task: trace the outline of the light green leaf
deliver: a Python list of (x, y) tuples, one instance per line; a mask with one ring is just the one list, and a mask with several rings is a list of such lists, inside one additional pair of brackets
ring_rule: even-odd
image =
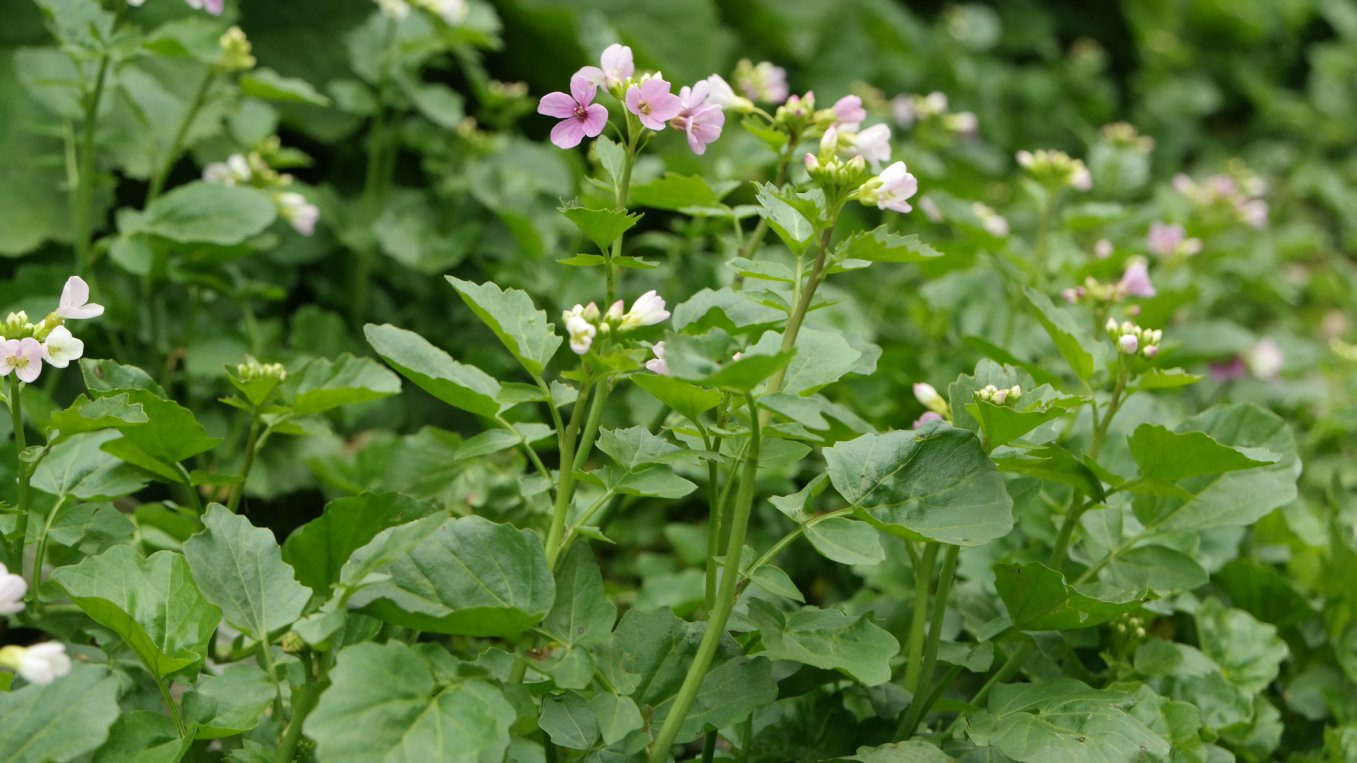
[(755, 301), (747, 293), (735, 291), (728, 287), (717, 290), (705, 288), (697, 292), (673, 309), (672, 324), (675, 330), (691, 332), (714, 328), (718, 328), (731, 333), (749, 333), (784, 322), (787, 316), (786, 312)]
[(1014, 628), (1031, 631), (1079, 629), (1101, 624), (1141, 606), (1141, 595), (1126, 592), (1102, 593), (1087, 587), (1077, 588), (1066, 583), (1061, 573), (1042, 564), (1033, 562), (1028, 564), (1001, 564), (995, 566), (995, 586), (1009, 613)]
[(437, 509), (430, 504), (395, 493), (363, 494), (335, 500), (326, 504), (321, 516), (302, 526), (288, 538), (283, 547), (283, 559), (295, 569), (300, 582), (319, 594), (325, 594), (339, 579), (342, 568), (355, 551), (367, 544), (382, 530), (433, 514)]
[(174, 481), (181, 479), (174, 468), (176, 464), (216, 446), (221, 439), (212, 437), (188, 409), (146, 390), (128, 391), (129, 400), (142, 406), (149, 421), (143, 424), (122, 429), (122, 438), (105, 442), (103, 449), (134, 465), (141, 467)]
[(324, 107), (330, 105), (330, 100), (318, 91), (306, 80), (282, 76), (269, 68), (256, 68), (242, 74), (238, 81), (241, 91), (245, 95), (266, 100), (290, 103), (298, 103)]
[(416, 333), (387, 324), (380, 325), (368, 324), (363, 329), (370, 346), (394, 369), (422, 389), (447, 404), (482, 416), (495, 416), (501, 408), (498, 399), (501, 389), (497, 380), (474, 366), (460, 363)]
[(632, 471), (641, 466), (672, 462), (675, 456), (682, 453), (681, 449), (663, 438), (653, 434), (640, 425), (624, 429), (601, 428), (597, 443), (598, 448), (609, 456), (619, 465), (628, 471)]
[(1078, 377), (1085, 380), (1091, 379), (1094, 371), (1094, 356), (1088, 348), (1093, 345), (1093, 341), (1075, 321), (1068, 311), (1056, 307), (1047, 296), (1029, 287), (1025, 287), (1025, 293), (1028, 301), (1036, 311), (1036, 316), (1054, 343), (1058, 350)]
[(601, 135), (594, 143), (594, 150), (602, 166), (615, 184), (619, 183), (623, 174), (626, 160), (626, 151), (621, 145), (605, 135)]
[(978, 546), (1008, 534), (1013, 525), (1012, 502), (996, 469), (972, 433), (938, 423), (919, 430), (866, 435), (824, 449), (830, 480), (842, 497), (885, 530), (913, 540), (922, 539), (963, 546)]
[(0, 757), (6, 763), (66, 763), (94, 751), (108, 738), (109, 730), (120, 714), (118, 702), (118, 680), (101, 667), (76, 663), (69, 674), (46, 686), (31, 684), (16, 691), (0, 692)]
[(790, 362), (794, 353), (777, 351), (775, 338), (767, 344), (762, 341), (743, 352), (738, 360), (732, 359), (738, 349), (729, 336), (718, 329), (699, 337), (682, 334), (668, 334), (665, 340), (665, 361), (671, 375), (675, 378), (710, 387), (725, 388), (743, 392), (752, 390)]
[(1194, 384), (1204, 377), (1186, 372), (1183, 368), (1159, 369), (1148, 370), (1138, 375), (1133, 386), (1135, 389), (1142, 390), (1172, 389)]
[(263, 714), (275, 697), (274, 685), (265, 672), (256, 665), (238, 663), (225, 667), (220, 675), (205, 674), (183, 697), (183, 712), (185, 721), (197, 726), (196, 739), (218, 739), (250, 731), (258, 725)]
[(838, 670), (870, 687), (888, 682), (891, 676), (890, 661), (899, 651), (899, 643), (892, 635), (868, 620), (866, 616), (852, 617), (838, 610), (805, 606), (785, 614), (773, 605), (761, 600), (749, 600), (749, 616), (761, 634), (765, 655), (771, 659), (789, 660), (825, 669)]
[(585, 543), (575, 543), (561, 562), (555, 577), (557, 594), (554, 605), (542, 623), (542, 629), (558, 641), (574, 646), (600, 643), (608, 639), (617, 616), (616, 607), (606, 596), (602, 576), (589, 545)]
[(337, 407), (371, 401), (399, 394), (401, 390), (399, 378), (372, 360), (358, 357), (346, 353), (333, 360), (316, 357), (286, 379), (285, 388), (291, 392), (294, 412), (300, 416), (315, 414)]
[(1274, 625), (1260, 621), (1244, 610), (1227, 608), (1216, 597), (1204, 601), (1196, 614), (1197, 632), (1201, 651), (1215, 662), (1230, 681), (1246, 693), (1255, 694), (1263, 692), (1278, 676), (1281, 664), (1290, 654), (1287, 644), (1279, 635)]
[(1146, 754), (1163, 757), (1169, 754), (1169, 744), (1122, 708), (1133, 701), (1133, 696), (1117, 691), (1092, 689), (1077, 680), (1060, 678), (1036, 683), (997, 686), (993, 692), (987, 710), (974, 713), (966, 719), (968, 736), (979, 745), (996, 747), (1001, 753), (1020, 763), (1084, 763), (1140, 760)]
[(835, 259), (857, 259), (872, 262), (901, 263), (918, 263), (942, 257), (942, 253), (922, 242), (917, 234), (902, 235), (891, 232), (888, 227), (883, 225), (871, 230), (857, 233), (845, 240), (835, 251)]
[(452, 284), (464, 301), (533, 376), (539, 376), (562, 343), (562, 338), (556, 335), (553, 325), (547, 322), (546, 312), (538, 310), (526, 293), (515, 289), (503, 290), (493, 283), (477, 284), (448, 275), (447, 280)]
[(556, 593), (538, 534), (473, 516), (449, 520), (382, 568), (387, 578), (367, 584), (350, 598), (350, 605), (393, 623), (436, 633), (514, 638), (529, 628), (535, 627), (551, 609)]
[(721, 392), (697, 386), (668, 376), (646, 373), (639, 373), (630, 377), (631, 381), (691, 421), (695, 420), (703, 413), (714, 408), (721, 402)]
[(646, 183), (634, 186), (630, 190), (630, 200), (634, 205), (672, 211), (681, 211), (686, 209), (699, 207), (708, 208), (721, 206), (720, 196), (703, 177), (696, 175), (689, 176), (668, 172), (664, 176)]
[(1192, 431), (1178, 433), (1155, 424), (1141, 424), (1128, 439), (1129, 448), (1139, 468), (1141, 480), (1172, 484), (1188, 477), (1237, 471), (1275, 463), (1281, 458), (1277, 455), (1261, 449), (1240, 450), (1217, 442), (1205, 433)]
[(573, 692), (558, 696), (548, 696), (543, 699), (539, 727), (547, 733), (553, 743), (561, 747), (578, 750), (588, 749), (598, 740), (600, 735), (597, 721), (588, 702), (578, 694)]
[(277, 217), (276, 204), (264, 193), (253, 188), (193, 182), (170, 191), (157, 199), (142, 213), (126, 212), (120, 217), (120, 231), (126, 235), (136, 234), (153, 235), (181, 244), (212, 244), (220, 246), (235, 246), (264, 231)]
[(184, 542), (183, 553), (204, 596), (220, 608), (227, 622), (256, 641), (265, 641), (273, 633), (295, 622), (310, 599), (311, 592), (296, 581), (292, 567), (283, 562), (280, 548), (270, 530), (256, 527), (245, 517), (233, 514), (218, 503), (209, 506), (203, 517), (204, 531)]
[(1100, 576), (1112, 585), (1128, 589), (1146, 588), (1160, 595), (1193, 590), (1207, 583), (1209, 576), (1197, 561), (1182, 552), (1159, 545), (1147, 545), (1136, 547), (1117, 557), (1106, 566)]
[[(782, 393), (805, 395), (818, 390), (853, 372), (862, 356), (840, 333), (803, 328), (796, 337), (795, 356), (790, 360), (783, 380)], [(766, 334), (760, 339), (761, 344), (771, 336), (777, 336), (780, 344), (781, 334)]]
[(100, 747), (92, 759), (94, 763), (179, 763), (194, 741), (194, 736), (181, 737), (173, 720), (162, 712), (142, 710), (132, 710), (121, 714), (110, 729), (108, 741)]
[(128, 395), (121, 394), (91, 399), (81, 394), (67, 408), (52, 415), (49, 427), (57, 433), (52, 440), (58, 440), (80, 433), (112, 428), (120, 428), (145, 423), (149, 420), (142, 405), (130, 402)]
[(815, 549), (828, 559), (842, 564), (857, 565), (873, 565), (885, 560), (885, 553), (876, 530), (866, 523), (845, 517), (835, 517), (823, 520), (807, 523), (804, 531), (807, 539)]
[(759, 214), (768, 222), (770, 227), (794, 253), (800, 254), (806, 250), (815, 231), (811, 221), (783, 197), (780, 189), (770, 183), (758, 183), (757, 188), (757, 199), (759, 203)]
[(52, 577), (90, 618), (118, 634), (156, 677), (163, 677), (200, 662), (207, 654), (208, 645), (221, 618), (221, 612), (207, 600), (194, 583), (188, 565), (180, 554), (164, 550), (144, 559), (128, 545), (117, 545), (97, 556), (88, 557), (76, 565), (57, 568)]
[(640, 221), (641, 215), (622, 210), (608, 209), (589, 209), (579, 206), (567, 206), (558, 210), (566, 217), (572, 221), (581, 232), (598, 246), (601, 251), (607, 251), (616, 240)]
[(855, 761), (859, 763), (954, 763), (955, 759), (932, 744), (918, 740), (901, 741), (870, 748), (864, 747), (858, 749), (855, 755), (836, 759), (844, 761)]
[(342, 649), (330, 674), (331, 683), (303, 726), (307, 736), (316, 741), (316, 757), (320, 763), (431, 763), (483, 763), (502, 760), (510, 742), (510, 729), (517, 714), (498, 688), (476, 679), (450, 683), (423, 649), (392, 640), (384, 644), (364, 643)]
[(104, 444), (119, 437), (116, 431), (103, 430), (76, 435), (55, 444), (34, 471), (31, 481), (32, 487), (52, 495), (73, 497), (82, 500), (110, 500), (132, 494), (145, 487), (147, 480), (145, 473), (126, 464), (119, 459), (101, 449)]

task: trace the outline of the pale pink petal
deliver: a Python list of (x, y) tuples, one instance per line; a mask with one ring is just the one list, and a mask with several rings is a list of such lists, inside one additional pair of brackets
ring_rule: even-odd
[(584, 66), (575, 73), (574, 77), (583, 77), (589, 82), (597, 86), (603, 84), (605, 80), (605, 74), (603, 70), (598, 67), (592, 66)]
[(580, 106), (587, 106), (592, 102), (597, 92), (597, 86), (590, 82), (586, 78), (577, 74), (571, 78), (571, 93)]
[(537, 113), (557, 118), (573, 118), (578, 105), (573, 97), (563, 92), (554, 92), (543, 96), (539, 102)]
[(590, 104), (585, 111), (586, 115), (582, 122), (582, 131), (585, 136), (590, 137), (597, 137), (603, 131), (606, 126), (608, 117), (608, 112), (606, 108), (600, 104)]
[(560, 121), (551, 131), (551, 142), (559, 148), (568, 149), (578, 146), (585, 135), (583, 127), (584, 123), (574, 117)]
[(635, 70), (632, 50), (627, 46), (619, 44), (614, 44), (607, 47), (601, 55), (601, 62), (604, 70), (621, 80), (625, 80), (633, 75)]

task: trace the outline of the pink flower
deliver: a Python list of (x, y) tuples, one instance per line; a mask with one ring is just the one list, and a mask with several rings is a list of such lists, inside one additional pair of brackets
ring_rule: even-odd
[(701, 155), (705, 153), (706, 146), (720, 137), (726, 119), (721, 105), (707, 102), (711, 86), (707, 80), (696, 82), (692, 87), (685, 86), (680, 90), (679, 97), (682, 110), (670, 123), (674, 128), (685, 132), (691, 149), (696, 154)]
[(1247, 369), (1244, 360), (1240, 357), (1236, 356), (1225, 362), (1211, 363), (1209, 367), (1209, 373), (1213, 380), (1222, 383), (1239, 379), (1245, 375)]
[(855, 130), (866, 118), (866, 113), (860, 97), (856, 95), (846, 95), (839, 99), (832, 108), (837, 123), (843, 128), (849, 130)]
[(658, 131), (664, 129), (665, 123), (679, 114), (683, 107), (679, 97), (672, 93), (670, 83), (659, 77), (654, 77), (629, 88), (625, 97), (626, 108), (640, 118), (642, 124), (647, 128)]
[(669, 376), (670, 373), (664, 358), (664, 342), (660, 341), (652, 347), (654, 358), (645, 362), (645, 367), (653, 373), (663, 376)]
[(928, 423), (943, 420), (942, 416), (936, 412), (932, 411), (927, 411), (911, 424), (911, 428), (916, 430)]
[(775, 104), (779, 104), (788, 99), (789, 91), (786, 79), (786, 70), (767, 61), (752, 64), (749, 60), (745, 59), (739, 62), (733, 75), (736, 85), (751, 100)]
[(1241, 203), (1237, 209), (1243, 221), (1253, 228), (1261, 230), (1267, 227), (1269, 206), (1265, 200), (1255, 199)]
[(912, 207), (907, 200), (914, 196), (918, 189), (917, 179), (908, 172), (904, 162), (895, 162), (887, 167), (876, 177), (864, 184), (866, 192), (861, 195), (864, 203), (874, 204), (880, 209), (887, 209), (898, 212), (905, 213), (912, 211)]
[(628, 46), (614, 44), (607, 47), (601, 55), (601, 67), (585, 66), (577, 72), (577, 76), (583, 76), (592, 84), (610, 89), (619, 86), (634, 74), (635, 70), (632, 50)]
[(224, 0), (186, 0), (187, 4), (194, 9), (206, 9), (210, 14), (219, 16), (223, 13), (224, 7)]
[(865, 129), (853, 136), (854, 150), (866, 160), (875, 166), (882, 162), (888, 161), (891, 153), (891, 133), (889, 127), (884, 124), (877, 124)]
[(1131, 262), (1128, 266), (1118, 285), (1118, 290), (1130, 296), (1141, 297), (1152, 297), (1156, 295), (1156, 291), (1151, 282), (1146, 264), (1138, 259)]
[(21, 339), (9, 339), (0, 344), (0, 377), (7, 376), (13, 371), (20, 381), (31, 384), (39, 377), (42, 369), (43, 347), (35, 338), (27, 337)]
[(1171, 256), (1177, 251), (1177, 247), (1185, 240), (1185, 232), (1181, 225), (1173, 224), (1166, 224), (1159, 222), (1153, 222), (1147, 236), (1147, 243), (1151, 252), (1162, 257)]
[(80, 276), (71, 276), (64, 285), (57, 312), (64, 319), (86, 319), (101, 316), (105, 310), (102, 305), (89, 303), (89, 286)]
[(561, 149), (575, 148), (586, 137), (597, 137), (607, 124), (608, 112), (604, 106), (592, 103), (598, 88), (582, 75), (578, 73), (571, 78), (571, 93), (555, 92), (543, 96), (539, 102), (538, 113), (562, 119), (551, 131), (551, 142)]
[(1121, 351), (1125, 354), (1130, 355), (1134, 355), (1137, 351), (1139, 347), (1139, 340), (1137, 336), (1133, 334), (1124, 334), (1118, 340), (1118, 344)]

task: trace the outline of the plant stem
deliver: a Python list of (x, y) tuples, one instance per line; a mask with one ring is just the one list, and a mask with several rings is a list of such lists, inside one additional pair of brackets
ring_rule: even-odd
[[(108, 51), (104, 50), (101, 54), (93, 92), (86, 97), (79, 161), (78, 181), (73, 212), (73, 234), (76, 274), (82, 274), (86, 266), (93, 232), (93, 189), (94, 155), (98, 110), (103, 94), (111, 61)], [(115, 19), (114, 29), (116, 27), (120, 13)]]
[(573, 468), (575, 449), (583, 416), (592, 388), (591, 383), (585, 383), (580, 392), (562, 440), (559, 474), (554, 507), (545, 547), (548, 567), (553, 568), (562, 546), (566, 521), (572, 501), (575, 481)]
[(284, 716), (282, 690), (277, 674), (276, 664), (267, 637), (260, 645), (260, 654), (266, 670), (275, 690), (275, 696), (273, 706), (273, 715), (276, 721), (281, 724)]
[(244, 493), (246, 483), (254, 462), (258, 443), (260, 438), (258, 413), (252, 412), (250, 428), (246, 438), (246, 445), (240, 481), (233, 486), (228, 502), (227, 507), (232, 513), (236, 513)]
[(706, 733), (704, 742), (701, 761), (704, 763), (713, 763), (717, 738), (717, 733), (714, 729)]
[(1046, 200), (1040, 217), (1033, 249), (1034, 287), (1038, 291), (1043, 291), (1045, 287), (1046, 275), (1046, 260), (1049, 235), (1054, 215), (1058, 202), (1058, 192), (1052, 192)]
[(911, 694), (917, 696), (922, 668), (922, 662), (929, 595), (939, 544), (934, 542), (926, 542), (921, 562), (915, 566), (915, 599), (908, 642), (907, 661), (904, 683), (905, 690)]
[(292, 716), (286, 729), (284, 737), (279, 747), (276, 759), (277, 763), (290, 763), (294, 760), (297, 746), (302, 736), (303, 723), (316, 703), (325, 670), (325, 663), (323, 657), (317, 664), (313, 672), (313, 659), (309, 650), (303, 650), (300, 655), (304, 668), (305, 683), (299, 695), (295, 697), (292, 709)]
[[(615, 187), (615, 209), (624, 211), (627, 207), (630, 186), (636, 151), (636, 142), (631, 118), (628, 113), (627, 120), (629, 137), (625, 155), (622, 176)], [(616, 299), (617, 268), (616, 260), (621, 257), (624, 235), (620, 235), (612, 242), (611, 251), (605, 251), (606, 265), (606, 294), (605, 305), (611, 305)]]
[(1104, 443), (1108, 430), (1113, 419), (1123, 402), (1122, 397), (1129, 381), (1129, 366), (1126, 356), (1118, 352), (1118, 377), (1102, 420), (1096, 426), (1089, 452), (1090, 458), (1096, 459)]
[(182, 714), (178, 705), (175, 701), (164, 679), (158, 676), (152, 670), (151, 675), (175, 724), (181, 739), (188, 735), (187, 727), (183, 721)]
[[(388, 163), (385, 154), (388, 149), (386, 91), (390, 77), (392, 58), (392, 46), (395, 39), (398, 22), (388, 17), (382, 42), (380, 72), (377, 87), (377, 103), (368, 144), (368, 158), (362, 202), (360, 208), (364, 226), (370, 231), (378, 216), (389, 179), (387, 173), (394, 165)], [(351, 273), (350, 323), (356, 327), (366, 318), (370, 295), (372, 263), (377, 245), (375, 241), (365, 239), (355, 252), (356, 256)]]
[(216, 68), (209, 67), (198, 89), (190, 106), (171, 143), (169, 151), (160, 167), (156, 171), (149, 184), (145, 206), (149, 206), (161, 193), (167, 178), (184, 146), (184, 142), (193, 123), (204, 102), (216, 75)]
[[(9, 399), (16, 450), (17, 497), (17, 519), (14, 542), (11, 548), (10, 557), (22, 575), (24, 561), (23, 557), (30, 511), (29, 505), (30, 497), (29, 484), (30, 474), (22, 455), (27, 446), (23, 419), (21, 397), (22, 383), (15, 374), (10, 377)], [(36, 589), (35, 579), (29, 590)]]
[(752, 394), (746, 393), (750, 422), (750, 442), (743, 464), (741, 481), (735, 504), (716, 605), (711, 613), (693, 662), (649, 754), (649, 763), (665, 763), (675, 739), (693, 703), (725, 633), (727, 622), (736, 601), (739, 566), (752, 509), (761, 449), (761, 432), (760, 413)]
[(937, 590), (933, 598), (929, 627), (918, 689), (911, 701), (907, 714), (896, 732), (895, 740), (903, 740), (911, 737), (931, 703), (931, 689), (927, 697), (920, 696), (932, 681), (950, 590), (954, 579), (960, 546), (947, 545), (943, 557), (942, 568), (938, 578)]
[(27, 598), (29, 605), (36, 612), (40, 612), (42, 604), (38, 595), (48, 543), (49, 533), (56, 518), (65, 505), (68, 496), (62, 495), (50, 511), (46, 519), (38, 541), (33, 570), (32, 583), (27, 590)]
[(1065, 560), (1071, 540), (1073, 531), (1083, 514), (1091, 504), (1079, 502), (1082, 495), (1077, 489), (1071, 497), (1071, 505), (1062, 523), (1054, 546), (1047, 565), (1054, 569), (1058, 570)]
[(581, 471), (586, 464), (597, 436), (606, 401), (611, 390), (611, 384), (605, 381), (599, 383), (597, 392), (593, 397), (583, 431), (575, 451), (574, 459), (572, 463), (574, 471)]

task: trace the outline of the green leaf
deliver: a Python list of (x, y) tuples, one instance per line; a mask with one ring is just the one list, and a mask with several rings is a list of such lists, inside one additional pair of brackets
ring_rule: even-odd
[(876, 525), (908, 539), (922, 539), (963, 546), (981, 545), (1006, 535), (1013, 527), (1012, 504), (1002, 478), (972, 433), (937, 423), (919, 430), (865, 435), (824, 449), (827, 471), (836, 490), (853, 506), (864, 511)]
[(675, 378), (704, 386), (730, 389), (743, 392), (752, 390), (790, 362), (794, 353), (750, 347), (738, 360), (731, 359), (737, 350), (728, 336), (718, 330), (701, 337), (694, 337), (684, 334), (668, 334), (665, 340), (665, 361), (671, 375)]
[[(795, 356), (789, 361), (782, 385), (782, 392), (797, 395), (806, 395), (822, 388), (853, 372), (862, 356), (861, 352), (850, 345), (841, 333), (804, 328), (797, 335), (795, 345)], [(764, 334), (759, 344), (775, 335), (780, 345), (781, 334)]]
[(1093, 345), (1092, 341), (1067, 310), (1057, 308), (1047, 296), (1029, 287), (1025, 287), (1024, 292), (1028, 301), (1036, 311), (1036, 317), (1052, 340), (1060, 353), (1078, 377), (1085, 380), (1091, 379), (1094, 371), (1094, 356), (1088, 348)]
[(1111, 585), (1123, 588), (1145, 588), (1161, 595), (1177, 592), (1193, 590), (1207, 583), (1210, 576), (1195, 559), (1179, 551), (1158, 545), (1147, 545), (1134, 548), (1112, 560), (1099, 575)]
[(256, 68), (242, 74), (238, 81), (242, 94), (259, 99), (289, 103), (298, 103), (324, 107), (330, 105), (330, 100), (318, 91), (306, 80), (282, 76), (269, 68)]
[(673, 311), (672, 324), (677, 331), (693, 332), (717, 327), (731, 333), (749, 333), (786, 321), (787, 313), (756, 301), (745, 292), (737, 292), (727, 287), (717, 290), (704, 288), (676, 306)]
[(812, 222), (782, 196), (782, 191), (772, 184), (766, 183), (756, 184), (760, 215), (768, 222), (770, 227), (794, 253), (799, 254), (806, 250), (815, 232)]
[(122, 391), (145, 390), (161, 398), (167, 397), (165, 391), (143, 370), (134, 366), (120, 364), (115, 361), (106, 359), (82, 358), (79, 363), (85, 385), (93, 397), (102, 398)]
[(66, 409), (53, 413), (48, 427), (54, 431), (53, 440), (59, 440), (80, 433), (112, 428), (120, 428), (145, 423), (149, 420), (142, 405), (130, 402), (128, 394), (121, 394), (91, 399), (81, 394)]
[(117, 545), (97, 556), (88, 557), (76, 565), (57, 568), (52, 577), (90, 618), (118, 634), (138, 656), (150, 672), (161, 678), (200, 662), (206, 657), (209, 643), (221, 618), (221, 612), (207, 600), (194, 583), (188, 565), (180, 554), (164, 550), (144, 559), (128, 545)]
[[(1025, 404), (1021, 401), (1008, 405), (997, 405), (977, 398), (966, 404), (966, 408), (979, 422), (990, 450), (1010, 443), (1046, 423), (1065, 415), (1068, 408), (1079, 402), (1078, 398), (1058, 398), (1043, 400), (1034, 399)], [(1022, 399), (1026, 400), (1037, 391), (1029, 389)], [(1043, 387), (1047, 392), (1050, 387)]]
[(631, 381), (671, 408), (691, 421), (695, 421), (703, 413), (714, 408), (720, 403), (721, 393), (715, 390), (707, 389), (668, 376), (646, 373), (639, 373), (630, 377)]
[(575, 543), (561, 562), (555, 577), (556, 600), (542, 624), (542, 630), (561, 642), (571, 645), (592, 645), (608, 640), (617, 616), (615, 605), (607, 598), (601, 573), (594, 559), (593, 551), (587, 543)]
[(219, 443), (221, 439), (212, 437), (188, 409), (145, 390), (128, 391), (129, 400), (142, 406), (149, 421), (144, 424), (123, 429), (121, 439), (111, 440), (102, 446), (107, 451), (133, 464), (175, 481), (181, 480), (174, 468), (180, 462), (211, 449)]
[(1105, 501), (1106, 495), (1100, 477), (1081, 459), (1056, 444), (1029, 450), (1022, 454), (995, 459), (996, 465), (1004, 472), (1014, 473), (1074, 486), (1098, 502)]
[(598, 246), (601, 251), (607, 251), (614, 242), (640, 221), (641, 215), (624, 210), (606, 209), (589, 209), (579, 206), (564, 206), (559, 211), (566, 217), (572, 221), (581, 232)]
[(477, 284), (450, 276), (446, 277), (465, 302), (534, 377), (538, 377), (562, 343), (562, 338), (556, 335), (554, 327), (547, 320), (545, 312), (536, 309), (527, 293), (515, 289), (503, 290), (493, 283)]
[(363, 328), (366, 338), (375, 351), (399, 373), (436, 398), (454, 407), (484, 416), (495, 416), (500, 410), (499, 396), (502, 389), (497, 380), (474, 366), (460, 363), (416, 333), (387, 324), (380, 325), (368, 324)]
[(454, 459), (460, 461), (496, 453), (516, 447), (523, 443), (539, 442), (555, 434), (550, 426), (529, 422), (515, 424), (513, 431), (505, 429), (491, 429), (464, 440), (457, 448)]
[(644, 721), (635, 702), (629, 697), (600, 692), (590, 699), (590, 707), (594, 713), (603, 743), (610, 746), (624, 739), (630, 734), (643, 728)]
[(550, 610), (556, 593), (538, 534), (472, 516), (449, 520), (382, 568), (386, 578), (364, 586), (349, 599), (351, 605), (395, 624), (436, 633), (514, 638), (538, 624)]
[(93, 759), (96, 763), (180, 763), (195, 739), (192, 735), (181, 738), (174, 721), (162, 712), (142, 710), (131, 710), (120, 715), (109, 731), (108, 741), (100, 747)]
[(611, 457), (618, 465), (629, 471), (633, 471), (640, 466), (673, 462), (676, 456), (682, 454), (681, 449), (663, 438), (653, 434), (640, 425), (624, 429), (601, 429), (598, 438), (597, 445), (600, 450)]
[(887, 226), (883, 225), (871, 230), (857, 233), (845, 240), (835, 251), (836, 259), (857, 259), (873, 262), (900, 263), (913, 263), (924, 262), (942, 257), (942, 253), (922, 242), (917, 234), (902, 235), (891, 232)]
[(265, 641), (273, 633), (292, 624), (302, 613), (311, 596), (310, 591), (297, 582), (292, 567), (283, 562), (280, 548), (270, 530), (256, 527), (245, 517), (233, 514), (220, 504), (212, 504), (203, 515), (204, 531), (184, 542), (183, 553), (204, 596), (220, 608), (226, 621), (255, 641)]
[(1204, 601), (1196, 614), (1197, 630), (1200, 650), (1217, 664), (1228, 679), (1247, 694), (1263, 693), (1278, 676), (1281, 664), (1290, 654), (1287, 644), (1279, 635), (1274, 625), (1262, 622), (1243, 610), (1225, 607), (1218, 599), (1211, 598)]
[(624, 170), (626, 159), (626, 151), (621, 145), (605, 135), (601, 135), (594, 143), (594, 150), (600, 163), (615, 185), (620, 183)]
[(288, 538), (283, 547), (283, 559), (294, 568), (301, 583), (323, 595), (338, 581), (343, 567), (355, 551), (367, 544), (382, 530), (433, 514), (437, 509), (430, 504), (395, 493), (357, 495), (329, 502), (319, 517), (302, 526)]
[(630, 191), (630, 200), (634, 205), (672, 211), (678, 211), (698, 207), (717, 207), (721, 205), (720, 197), (704, 178), (696, 175), (688, 176), (667, 172), (664, 176), (644, 184), (633, 186)]
[(1021, 630), (1035, 631), (1050, 630), (1070, 630), (1094, 626), (1108, 621), (1140, 606), (1142, 596), (1124, 591), (1113, 594), (1101, 594), (1089, 587), (1077, 587), (1066, 584), (1062, 573), (1036, 562), (1027, 564), (1001, 564), (995, 566), (995, 586), (1008, 611), (1014, 627)]
[(183, 696), (183, 714), (186, 721), (197, 726), (196, 739), (217, 739), (248, 732), (258, 725), (264, 712), (275, 698), (274, 684), (262, 669), (255, 665), (239, 663), (226, 666), (220, 675), (206, 674)]
[(577, 693), (568, 693), (560, 696), (548, 696), (543, 699), (539, 727), (546, 732), (554, 744), (568, 749), (583, 750), (592, 746), (600, 737), (598, 723), (588, 702)]
[(974, 713), (967, 718), (968, 734), (977, 745), (995, 747), (1005, 756), (1022, 763), (1088, 763), (1092, 761), (1139, 761), (1146, 755), (1165, 757), (1171, 751), (1168, 743), (1123, 709), (1133, 701), (1133, 696), (1117, 691), (1092, 689), (1075, 679), (1061, 678), (1037, 683), (996, 686), (986, 710)]
[(1259, 449), (1240, 450), (1217, 442), (1205, 433), (1192, 431), (1177, 433), (1157, 424), (1141, 424), (1128, 439), (1129, 448), (1139, 468), (1141, 480), (1172, 484), (1188, 477), (1243, 470), (1275, 463), (1280, 459), (1278, 455)]
[(833, 517), (824, 520), (807, 523), (804, 532), (811, 545), (825, 557), (838, 563), (852, 565), (874, 565), (884, 560), (886, 556), (876, 530), (866, 523), (845, 517)]
[(1173, 389), (1194, 384), (1205, 377), (1189, 373), (1180, 368), (1166, 369), (1156, 369), (1147, 370), (1137, 376), (1133, 388), (1139, 390)]
[(479, 763), (504, 759), (516, 713), (499, 689), (483, 681), (474, 679), (449, 683), (423, 649), (392, 641), (383, 644), (363, 643), (340, 650), (330, 683), (304, 725), (305, 734), (316, 742), (316, 756), (320, 763), (431, 763)]
[(277, 217), (275, 202), (264, 193), (253, 188), (193, 182), (173, 189), (157, 199), (142, 213), (126, 213), (120, 217), (120, 230), (124, 235), (139, 234), (157, 236), (180, 244), (211, 244), (221, 246), (235, 246), (264, 231)]
[(82, 500), (110, 500), (132, 494), (146, 486), (147, 480), (145, 473), (126, 464), (116, 457), (100, 449), (106, 443), (119, 437), (118, 432), (105, 430), (89, 432), (73, 436), (55, 444), (34, 471), (30, 483), (36, 489), (61, 497), (73, 497)]
[(312, 359), (298, 371), (290, 375), (284, 385), (292, 394), (292, 406), (296, 415), (302, 416), (315, 414), (338, 407), (366, 402), (399, 394), (401, 390), (399, 378), (369, 358), (360, 358), (346, 353), (333, 360), (321, 358)]
[(90, 753), (104, 743), (111, 727), (120, 714), (118, 702), (118, 680), (101, 667), (76, 663), (69, 674), (48, 685), (28, 685), (16, 691), (0, 692), (0, 755), (6, 763), (65, 763)]
[(859, 763), (955, 763), (955, 759), (932, 744), (918, 740), (901, 741), (870, 748), (864, 747), (859, 748), (854, 755), (834, 760), (855, 761)]
[(788, 660), (820, 668), (840, 671), (867, 686), (874, 686), (888, 682), (891, 677), (890, 661), (899, 651), (899, 643), (892, 635), (868, 620), (866, 616), (852, 617), (838, 610), (805, 606), (785, 614), (776, 607), (762, 600), (749, 600), (749, 617), (759, 631), (766, 656), (772, 659)]

